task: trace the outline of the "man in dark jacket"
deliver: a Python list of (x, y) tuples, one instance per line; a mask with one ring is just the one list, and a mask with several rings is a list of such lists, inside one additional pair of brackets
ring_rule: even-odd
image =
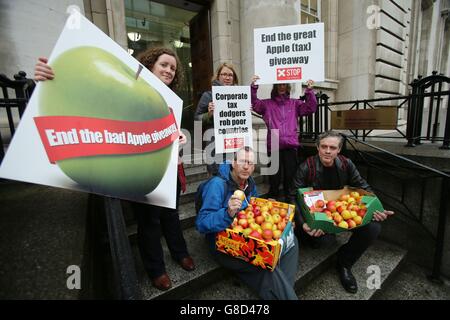
[[(197, 231), (205, 235), (211, 255), (221, 266), (234, 272), (240, 279), (257, 293), (262, 299), (269, 300), (277, 299), (284, 300), (293, 300), (297, 299), (294, 286), (298, 265), (298, 245), (295, 235), (291, 236), (292, 241), (287, 242), (277, 266), (273, 272), (259, 268), (249, 263), (216, 250), (215, 242), (216, 234), (230, 226), (237, 213), (247, 207), (251, 197), (257, 195), (255, 182), (251, 176), (254, 170), (255, 158), (253, 150), (248, 146), (236, 152), (232, 164), (224, 163), (219, 166), (219, 174), (213, 178), (203, 190), (202, 198), (203, 202), (196, 220)], [(236, 189), (244, 191), (247, 201), (243, 201), (233, 194)]]
[[(343, 137), (338, 133), (332, 131), (328, 131), (319, 136), (317, 142), (318, 155), (309, 158), (301, 164), (297, 171), (290, 194), (290, 201), (294, 202), (298, 188), (311, 187), (314, 189), (331, 190), (341, 189), (345, 186), (349, 186), (363, 189), (370, 192), (374, 192), (368, 184), (361, 176), (356, 167), (351, 160), (339, 154), (341, 150), (343, 142)], [(384, 220), (395, 212), (389, 211), (382, 212), (376, 211), (373, 217), (374, 221), (364, 226), (354, 230), (348, 242), (341, 247), (338, 252), (338, 263), (337, 265), (341, 282), (346, 291), (353, 293), (357, 293), (357, 283), (351, 271), (351, 268), (367, 249), (377, 238), (381, 230), (380, 222)], [(297, 232), (299, 239), (312, 245), (313, 247), (317, 247), (333, 239), (335, 235), (325, 234), (321, 229), (313, 230), (304, 222), (302, 215), (298, 213), (296, 216)]]

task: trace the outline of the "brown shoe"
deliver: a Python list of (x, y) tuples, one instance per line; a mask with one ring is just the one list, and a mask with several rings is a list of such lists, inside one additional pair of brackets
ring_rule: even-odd
[(171, 281), (167, 273), (165, 273), (160, 276), (156, 278), (151, 279), (152, 285), (158, 289), (164, 291), (165, 291), (171, 288), (172, 284), (171, 285)]
[(179, 263), (182, 268), (187, 271), (193, 271), (195, 268), (194, 262), (192, 258), (192, 257), (189, 256), (182, 259), (181, 259)]

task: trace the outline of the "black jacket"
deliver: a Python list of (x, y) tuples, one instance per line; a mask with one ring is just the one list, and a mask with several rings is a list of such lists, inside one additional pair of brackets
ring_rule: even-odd
[[(209, 117), (208, 114), (208, 106), (209, 102), (212, 102), (212, 91), (205, 91), (202, 95), (198, 103), (196, 111), (194, 115), (194, 120), (198, 121), (202, 121), (203, 129), (204, 132), (207, 129), (215, 127), (214, 126), (214, 122), (213, 117)], [(213, 86), (222, 86), (222, 85), (218, 80), (214, 80), (212, 83)]]
[[(323, 166), (318, 155), (315, 156), (311, 157), (313, 165), (312, 167), (308, 165), (308, 160), (304, 161), (299, 167), (293, 180), (292, 187), (290, 191), (290, 203), (295, 203), (298, 188), (302, 188), (311, 187), (318, 190), (323, 189)], [(337, 168), (340, 187), (348, 186), (363, 189), (370, 192), (374, 192), (369, 185), (361, 176), (353, 162), (349, 159), (340, 155), (335, 160), (335, 164)], [(311, 170), (315, 170), (315, 172), (311, 173)], [(312, 179), (312, 181), (308, 180)]]

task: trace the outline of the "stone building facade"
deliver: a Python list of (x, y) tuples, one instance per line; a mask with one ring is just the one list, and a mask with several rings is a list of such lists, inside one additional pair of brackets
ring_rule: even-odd
[[(0, 5), (0, 72), (10, 77), (19, 70), (25, 70), (29, 76), (33, 74), (33, 66), (38, 56), (48, 56), (61, 30), (68, 13), (75, 7), (124, 48), (128, 48), (130, 43), (126, 36), (129, 31), (130, 6), (163, 4), (169, 8), (193, 6), (195, 12), (206, 11), (205, 17), (210, 27), (209, 37), (211, 54), (210, 60), (201, 62), (211, 65), (210, 72), (222, 62), (232, 62), (236, 67), (242, 84), (248, 84), (254, 72), (253, 28), (296, 24), (321, 21), (325, 24), (325, 81), (317, 84), (318, 88), (330, 96), (330, 101), (341, 101), (357, 99), (379, 98), (407, 93), (409, 83), (420, 75), (425, 76), (435, 70), (445, 75), (450, 75), (450, 22), (448, 18), (450, 5), (450, 0), (217, 0), (195, 1), (101, 0), (63, 0), (33, 1), (29, 0), (9, 1), (1, 0)], [(270, 86), (262, 86), (260, 96), (269, 95)], [(295, 85), (293, 94), (301, 94), (301, 85)], [(191, 53), (197, 43), (190, 42)], [(135, 19), (145, 25), (145, 19)], [(212, 76), (204, 74), (203, 78)], [(187, 90), (193, 90), (190, 85)]]

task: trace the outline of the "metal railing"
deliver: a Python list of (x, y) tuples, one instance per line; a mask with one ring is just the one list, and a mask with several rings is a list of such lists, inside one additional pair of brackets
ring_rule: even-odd
[[(27, 104), (35, 87), (34, 80), (26, 78), (26, 73), (21, 70), (18, 74), (14, 75), (14, 80), (10, 79), (3, 74), (0, 74), (0, 86), (2, 95), (0, 97), (0, 112), (5, 109), (9, 132), (9, 136), (12, 137), (15, 132), (16, 124), (14, 118), (14, 111), (16, 109), (20, 120), (24, 112)], [(5, 142), (0, 130), (0, 163), (4, 156), (5, 145), (9, 140)]]
[[(331, 111), (342, 110), (342, 106), (347, 106), (346, 110), (362, 110), (380, 108), (384, 108), (378, 103), (394, 102), (398, 110), (403, 110), (407, 113), (406, 124), (407, 125), (406, 132), (402, 132), (397, 126), (395, 130), (396, 135), (383, 135), (382, 138), (389, 139), (406, 140), (408, 147), (412, 147), (422, 144), (423, 141), (429, 141), (433, 143), (437, 141), (443, 141), (441, 149), (450, 149), (450, 90), (444, 90), (445, 85), (450, 86), (450, 78), (433, 72), (433, 75), (415, 80), (410, 85), (412, 89), (409, 95), (374, 99), (355, 100), (335, 102), (329, 102), (329, 97), (321, 92), (316, 95), (318, 102), (318, 108), (317, 112), (311, 115), (300, 118), (299, 122), (300, 136), (304, 139), (315, 139), (320, 133), (331, 129)], [(373, 130), (349, 130), (352, 135), (356, 138), (361, 138), (364, 142)], [(446, 98), (447, 106), (443, 135), (439, 135), (439, 130), (445, 109), (441, 107)], [(428, 111), (428, 119), (424, 123), (423, 114)]]
[[(446, 219), (448, 207), (448, 196), (450, 193), (450, 175), (434, 168), (419, 163), (410, 159), (400, 156), (351, 136), (344, 136), (346, 140), (346, 144), (351, 146), (356, 155), (357, 160), (368, 166), (369, 170), (366, 179), (371, 180), (370, 168), (383, 173), (383, 177), (390, 177), (401, 183), (401, 190), (398, 190), (400, 195), (400, 199), (396, 197), (382, 188), (376, 188), (376, 185), (369, 182), (378, 194), (382, 195), (392, 201), (396, 204), (396, 210), (421, 226), (435, 243), (431, 279), (435, 281), (440, 281), (442, 261), (443, 257), (446, 226)], [(431, 179), (441, 179), (439, 201), (439, 212), (436, 230), (431, 230), (427, 227), (425, 222), (427, 218), (424, 204), (426, 197), (426, 186), (428, 181), (435, 181)], [(411, 187), (412, 182), (416, 182), (420, 189), (420, 202), (417, 208), (410, 208), (406, 200), (406, 193), (407, 187)], [(356, 146), (357, 142), (375, 152), (363, 151)], [(376, 176), (381, 176), (378, 172)], [(349, 151), (348, 147), (344, 148)], [(438, 191), (437, 187), (434, 192)]]

